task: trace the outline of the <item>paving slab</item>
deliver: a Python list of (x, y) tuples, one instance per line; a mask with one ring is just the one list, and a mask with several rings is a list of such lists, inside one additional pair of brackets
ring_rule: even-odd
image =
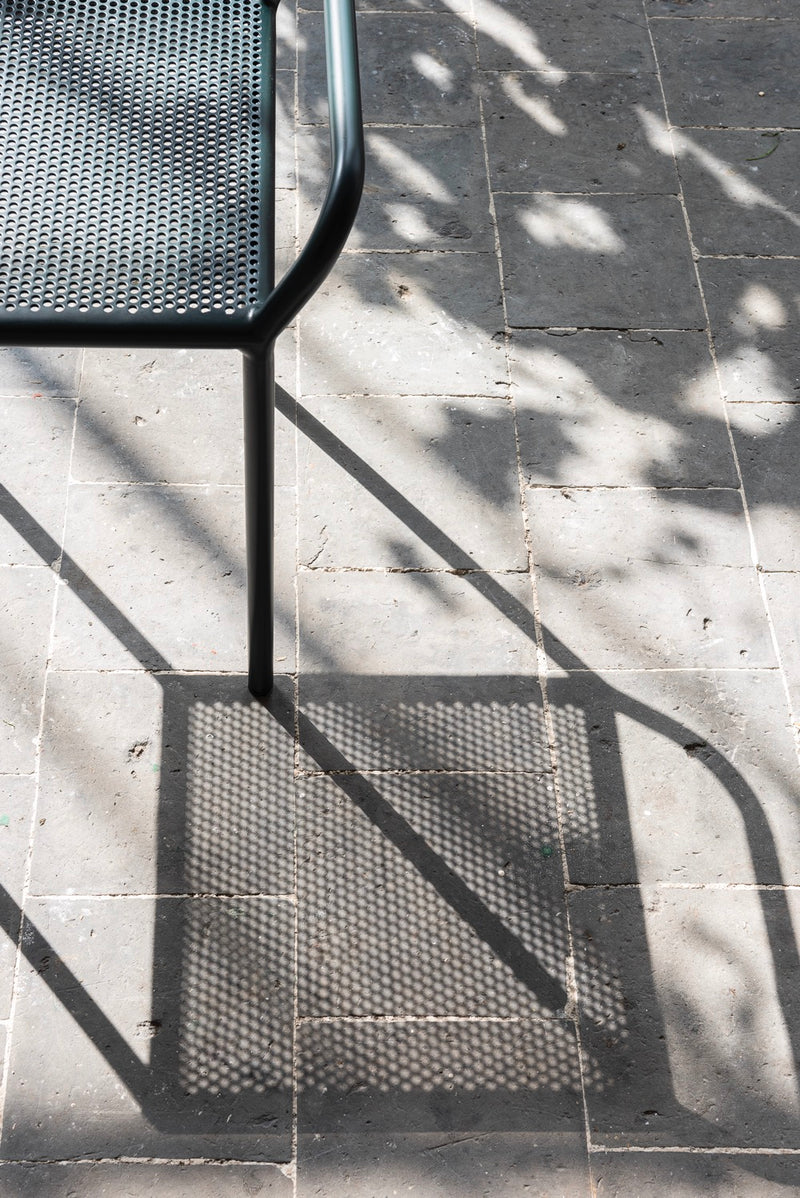
[[(351, 248), (377, 250), (408, 249), (494, 251), (494, 232), (491, 221), (482, 136), (479, 127), (461, 128), (416, 126), (366, 129), (367, 175), (362, 203), (347, 245)], [(297, 140), (301, 188), (301, 237), (307, 238), (321, 206), (327, 185), (329, 169), (329, 141), (327, 130), (314, 127), (300, 130)]]
[[(471, 12), (471, 0), (361, 0), (358, 7), (358, 12), (403, 12), (407, 13), (422, 12), (454, 12), (466, 18)], [(302, 0), (302, 8), (311, 12), (322, 12), (324, 7), (324, 0)]]
[[(237, 351), (164, 350), (86, 350), (72, 472), (73, 480), (88, 482), (136, 482), (180, 484), (241, 484), (243, 480), (243, 450), (241, 356)], [(280, 413), (276, 419), (276, 485), (291, 486), (295, 481), (294, 433)], [(294, 340), (287, 334), (279, 342), (278, 378), (293, 384)], [(290, 357), (293, 376), (288, 378)]]
[(74, 1198), (78, 1193), (83, 1198), (181, 1198), (255, 1198), (291, 1198), (292, 1181), (276, 1165), (228, 1164), (188, 1164), (96, 1162), (92, 1163), (20, 1164), (0, 1163), (0, 1198)]
[(533, 330), (515, 330), (510, 340), (509, 355), (523, 475), (528, 483), (578, 487), (657, 486), (737, 487), (738, 481), (718, 386), (704, 333), (624, 333), (581, 330), (558, 336)]
[(41, 1159), (126, 1157), (285, 1160), (290, 1156), (292, 1029), (292, 905), (278, 900), (239, 896), (234, 899), (43, 899), (28, 903), (23, 939), (27, 960), (20, 979), (16, 1032), (12, 1045), (2, 1149), (5, 1158)]
[(21, 904), (26, 878), (30, 837), (35, 797), (35, 777), (0, 775), (0, 921), (3, 935), (0, 939), (0, 1019), (8, 1019), (11, 1013), (15, 963), (21, 920)]
[(796, 469), (797, 454), (800, 443), (800, 410), (795, 404), (738, 404), (732, 407), (732, 428), (750, 512), (758, 563), (764, 570), (793, 571), (800, 568), (800, 547), (796, 541), (800, 529), (800, 492)]
[(299, 906), (298, 979), (300, 1016), (520, 1017), (559, 1014), (567, 1000), (564, 966), (567, 938), (554, 795), (550, 775), (413, 775), (309, 780), (301, 785), (298, 812), (298, 900)]
[(493, 188), (502, 192), (615, 192), (678, 194), (678, 178), (673, 158), (663, 153), (646, 131), (638, 112), (642, 105), (652, 112), (661, 106), (656, 75), (591, 73), (574, 74), (552, 73), (517, 73), (485, 74), (483, 81), (483, 111), (485, 120), (490, 177)]
[(4, 347), (0, 349), (0, 397), (19, 396), (29, 398), (56, 397), (72, 398), (77, 396), (84, 350), (76, 348)]
[(63, 533), (76, 401), (46, 398), (37, 399), (6, 397), (0, 404), (0, 565), (20, 566), (48, 564), (56, 560)]
[(47, 568), (0, 567), (0, 585), (3, 597), (3, 639), (0, 645), (0, 772), (7, 774), (29, 774), (34, 772), (41, 715), (41, 707), (53, 612), (55, 577)]
[(580, 673), (548, 683), (548, 696), (556, 743), (564, 838), (570, 881), (584, 885), (614, 885), (658, 882), (680, 884), (795, 885), (800, 877), (796, 799), (798, 776), (795, 746), (782, 681), (777, 671), (749, 672), (733, 670), (713, 672)]
[(670, 122), (678, 126), (699, 126), (761, 128), (796, 127), (800, 122), (800, 99), (793, 85), (793, 68), (800, 46), (800, 22), (792, 20), (748, 21), (699, 18), (691, 22), (664, 21), (652, 23), (652, 33), (663, 82)]
[(676, 1152), (623, 1152), (596, 1152), (591, 1155), (591, 1167), (597, 1198), (626, 1198), (633, 1193), (643, 1198), (654, 1198), (666, 1192), (675, 1198), (695, 1198), (699, 1193), (714, 1198), (782, 1198), (800, 1185), (800, 1174), (796, 1155)]
[[(243, 487), (177, 486), (74, 485), (71, 493), (63, 579), (54, 638), (54, 661), (57, 669), (125, 669), (134, 666), (240, 672), (245, 664), (245, 597), (244, 500)], [(276, 658), (289, 669), (294, 659), (294, 488), (279, 488), (276, 493)], [(94, 540), (98, 526), (103, 536)]]
[(526, 0), (474, 0), (480, 68), (496, 70), (549, 70), (579, 71), (605, 69), (649, 71), (653, 69), (653, 58), (645, 20), (640, 5), (633, 0), (623, 0), (612, 7), (588, 5), (575, 0), (543, 0), (533, 11)]
[(551, 768), (538, 679), (530, 676), (422, 676), (352, 675), (336, 674), (302, 674), (299, 680), (301, 768), (310, 771), (394, 770), (401, 769), (426, 770), (531, 771), (541, 774)]
[(441, 1198), (456, 1192), (475, 1198), (486, 1193), (587, 1196), (590, 1192), (577, 1085), (578, 1061), (571, 1027), (561, 1022), (437, 1022), (375, 1023), (334, 1021), (302, 1024), (299, 1039), (298, 1122), (298, 1194), (345, 1192), (360, 1196), (418, 1191)]
[(776, 663), (755, 570), (750, 563), (750, 544), (738, 493), (723, 490), (667, 491), (628, 489), (589, 490), (545, 488), (528, 491), (534, 556), (539, 572), (537, 585), (546, 648), (554, 663), (563, 667), (614, 668), (773, 667)]
[(676, 132), (674, 139), (683, 190), (695, 246), (703, 255), (797, 255), (800, 251), (800, 185), (797, 178), (800, 165), (800, 135), (792, 132), (737, 131), (696, 129)]
[(737, 17), (751, 19), (769, 17), (780, 17), (789, 18), (795, 15), (793, 0), (645, 0), (645, 9), (649, 16), (655, 19), (664, 18), (732, 18)]
[(671, 890), (648, 887), (581, 892), (571, 897), (589, 1127), (594, 1145), (771, 1148), (798, 1148), (800, 1123), (794, 1060), (798, 959), (792, 924), (798, 914), (796, 893), (770, 890)]
[(776, 259), (746, 259), (714, 260), (700, 261), (699, 267), (719, 364), (720, 377), (724, 396), (729, 403), (762, 401), (775, 402), (794, 402), (800, 398), (800, 353), (793, 331), (794, 315), (800, 294), (796, 261)]
[(800, 720), (800, 623), (797, 616), (800, 611), (800, 575), (792, 572), (764, 573), (763, 582), (784, 675), (787, 685), (795, 721)]
[[(33, 894), (194, 894), (287, 893), (293, 888), (293, 849), (292, 832), (294, 744), (272, 712), (249, 696), (244, 677), (150, 676), (135, 674), (62, 673), (53, 675), (48, 691), (31, 883)], [(293, 694), (288, 680), (279, 680), (276, 703)]]
[[(359, 13), (357, 26), (364, 119), (366, 124), (413, 125), (477, 125), (477, 107), (474, 100), (476, 55), (471, 22), (454, 14), (433, 12), (417, 13)], [(298, 57), (299, 117), (303, 125), (327, 121), (327, 95), (324, 79), (324, 57), (301, 49)], [(301, 46), (323, 46), (322, 14), (302, 11), (300, 15)]]
[[(579, 327), (700, 329), (705, 323), (690, 257), (683, 216), (678, 199), (670, 196), (558, 195), (511, 196), (499, 194), (495, 200), (507, 298), (508, 323), (512, 327)], [(659, 271), (651, 270), (654, 257), (659, 261)]]
[[(299, 575), (300, 637), (300, 670), (307, 673), (356, 673), (412, 676), (419, 674), (535, 674), (537, 670), (529, 580), (524, 576), (479, 574), (466, 576), (443, 572), (378, 572), (310, 570)], [(493, 624), (490, 638), (482, 634), (487, 619)], [(498, 611), (498, 604), (505, 604), (506, 611)]]
[(408, 399), (335, 397), (310, 400), (301, 427), (311, 435), (301, 438), (299, 469), (303, 482), (299, 505), (299, 559), (302, 565), (320, 567), (449, 568), (526, 571), (528, 560), (517, 471), (514, 416), (506, 400), (470, 398)]
[(349, 394), (400, 395), (504, 395), (507, 383), (502, 340), (504, 322), (499, 277), (494, 254), (420, 252), (412, 254), (344, 254), (330, 277), (300, 316), (300, 382), (303, 395)]
[[(279, 189), (295, 187), (297, 182), (294, 139), (293, 135), (297, 73), (294, 69), (281, 69), (276, 71), (275, 81), (276, 115), (275, 168), (275, 186)], [(288, 58), (288, 49), (282, 53)]]

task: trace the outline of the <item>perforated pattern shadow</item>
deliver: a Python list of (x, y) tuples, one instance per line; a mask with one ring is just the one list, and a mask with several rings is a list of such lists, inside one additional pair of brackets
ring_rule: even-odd
[(257, 299), (259, 247), (258, 243), (260, 11), (258, 0), (5, 0), (0, 11), (0, 305), (7, 311), (237, 312)]

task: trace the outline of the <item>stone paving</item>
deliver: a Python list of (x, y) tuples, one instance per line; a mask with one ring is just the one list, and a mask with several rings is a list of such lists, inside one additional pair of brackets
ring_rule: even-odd
[[(361, 216), (342, 262), (278, 350), (277, 690), (263, 706), (246, 694), (240, 368), (235, 354), (0, 350), (1, 477), (0, 810), (0, 1010), (4, 1039), (0, 1198), (318, 1196), (771, 1198), (800, 1191), (800, 817), (795, 737), (800, 710), (800, 422), (798, 418), (800, 23), (792, 0), (362, 0), (359, 22), (370, 171)], [(319, 5), (281, 9), (279, 203), (282, 263), (307, 233), (324, 183), (326, 143)]]

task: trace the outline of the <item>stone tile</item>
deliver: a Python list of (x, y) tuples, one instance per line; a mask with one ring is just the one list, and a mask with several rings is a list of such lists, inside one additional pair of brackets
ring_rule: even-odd
[[(246, 626), (244, 524), (244, 488), (109, 486), (75, 485), (71, 491), (64, 571), (67, 587), (60, 593), (53, 661), (57, 669), (128, 668), (138, 663), (147, 667), (242, 672), (246, 662), (245, 640)], [(294, 489), (279, 487), (276, 493), (276, 661), (288, 670), (294, 662)], [(102, 539), (94, 540), (98, 526), (103, 529)]]
[(27, 399), (8, 397), (0, 403), (0, 564), (19, 566), (50, 564), (57, 558), (62, 535), (66, 506), (75, 404), (73, 400)]
[[(361, 13), (357, 19), (360, 73), (364, 119), (367, 124), (440, 125), (478, 125), (479, 119), (475, 79), (475, 49), (470, 21), (449, 13), (378, 13)], [(317, 48), (323, 46), (322, 19), (319, 13), (301, 12), (300, 28), (305, 46), (299, 53), (299, 122), (316, 124), (327, 120), (327, 94), (324, 78), (324, 57)]]
[(679, 126), (704, 126), (758, 128), (793, 126), (800, 124), (800, 99), (794, 86), (794, 65), (800, 52), (800, 21), (731, 21), (698, 19), (691, 22), (654, 22), (652, 31), (666, 96), (670, 122)]
[[(507, 297), (508, 323), (513, 327), (582, 327), (699, 329), (705, 324), (682, 214), (677, 197), (539, 195), (522, 197), (498, 195), (496, 205)], [(659, 271), (653, 271), (653, 261), (659, 262)]]
[(800, 1141), (794, 1035), (800, 969), (792, 926), (800, 915), (796, 892), (740, 890), (659, 890), (650, 888), (576, 893), (570, 900), (577, 958), (576, 968), (589, 1128), (594, 1145), (797, 1148)]
[(737, 404), (731, 408), (733, 434), (748, 503), (759, 565), (766, 570), (800, 570), (800, 545), (796, 542), (800, 529), (800, 481), (797, 477), (796, 465), (800, 442), (800, 409), (794, 404)]
[[(408, 1152), (419, 1137), (419, 1148), (433, 1148), (424, 1138), (438, 1135), (438, 1142), (460, 1139), (468, 1131), (480, 1142), (507, 1135), (519, 1138), (521, 1154), (535, 1158), (540, 1150), (582, 1159), (584, 1167), (580, 1081), (574, 1027), (563, 1020), (502, 1022), (302, 1022), (298, 1035), (298, 1129), (303, 1149), (298, 1153), (299, 1173), (326, 1168), (310, 1137), (324, 1137), (329, 1149), (343, 1147), (356, 1169), (358, 1144), (371, 1151), (367, 1168), (374, 1168), (376, 1139), (402, 1138), (396, 1161), (408, 1164)], [(454, 1186), (443, 1193), (486, 1193), (474, 1190), (474, 1178), (466, 1190)], [(437, 1171), (444, 1164), (440, 1156), (434, 1167)], [(352, 1180), (363, 1186), (364, 1177)]]
[(276, 70), (276, 132), (275, 155), (275, 188), (293, 188), (297, 185), (295, 151), (296, 107), (296, 70)]
[(757, 1154), (668, 1152), (652, 1154), (618, 1152), (610, 1153), (592, 1153), (591, 1164), (597, 1198), (627, 1198), (634, 1193), (642, 1198), (654, 1198), (668, 1192), (672, 1198), (696, 1198), (701, 1194), (711, 1198), (782, 1198), (794, 1188), (800, 1188), (800, 1166), (796, 1156)]
[(309, 416), (301, 418), (300, 429), (310, 434), (300, 440), (300, 472), (304, 482), (300, 500), (300, 563), (317, 567), (440, 567), (527, 571), (527, 550), (519, 494), (513, 414), (505, 401), (477, 399), (349, 399), (344, 397), (309, 401)]
[(430, 1198), (481, 1198), (488, 1193), (507, 1197), (524, 1194), (526, 1198), (551, 1198), (555, 1194), (586, 1198), (591, 1193), (585, 1149), (577, 1133), (512, 1133), (450, 1134), (430, 1132), (400, 1136), (395, 1134), (350, 1136), (324, 1134), (312, 1137), (300, 1136), (297, 1198), (313, 1198), (322, 1193), (335, 1193), (337, 1184), (344, 1180), (350, 1198), (371, 1198), (382, 1193), (419, 1192)]
[(701, 17), (712, 18), (733, 18), (792, 17), (796, 12), (793, 0), (645, 0), (645, 7), (652, 18), (670, 18), (674, 17), (693, 18)]
[(0, 568), (0, 585), (3, 597), (3, 637), (0, 643), (0, 773), (27, 774), (34, 771), (53, 606), (55, 580), (50, 571), (42, 568), (4, 568)]
[[(366, 129), (367, 178), (356, 224), (347, 244), (352, 248), (379, 250), (412, 249), (481, 251), (494, 253), (494, 231), (491, 223), (483, 146), (479, 128), (429, 128), (422, 126), (411, 128)], [(322, 204), (329, 175), (328, 131), (308, 127), (298, 133), (301, 191), (301, 238), (307, 238)]]
[(287, 1160), (291, 1151), (292, 1063), (293, 909), (291, 903), (238, 896), (233, 899), (189, 899), (40, 900), (28, 904), (24, 940), (27, 962), (21, 974), (2, 1141), (3, 1156), (32, 1159), (132, 1157)]
[(302, 766), (309, 770), (455, 770), (548, 772), (550, 760), (538, 682), (534, 677), (447, 676), (425, 677), (322, 674), (302, 676), (299, 683), (301, 708), (299, 727)]
[(293, 70), (295, 66), (297, 42), (297, 5), (295, 0), (281, 0), (276, 13), (276, 25), (277, 41), (276, 54), (278, 70)]
[(800, 134), (788, 132), (775, 134), (758, 131), (694, 130), (690, 132), (676, 132), (674, 139), (694, 243), (701, 254), (796, 255), (800, 252)]
[[(466, 17), (471, 11), (470, 0), (360, 0), (358, 7), (358, 12), (405, 12), (409, 13), (424, 12), (460, 13)], [(323, 0), (302, 0), (302, 8), (311, 12), (323, 12), (324, 5)]]
[(555, 734), (568, 868), (571, 882), (590, 885), (652, 883), (797, 885), (800, 873), (796, 754), (783, 685), (777, 671), (575, 674), (567, 679), (551, 679), (548, 690)]
[(301, 784), (298, 812), (298, 999), (300, 1016), (526, 1017), (535, 1014), (552, 1017), (567, 1005), (565, 962), (568, 950), (554, 793), (549, 775), (434, 775), (316, 778)]
[(35, 777), (0, 775), (0, 922), (3, 934), (0, 938), (0, 1019), (8, 1019), (10, 1014), (17, 944), (19, 938), (22, 895), (26, 874), (35, 792)]
[(537, 673), (529, 578), (518, 575), (455, 575), (448, 573), (379, 573), (306, 571), (299, 578), (300, 616), (300, 669), (306, 673), (336, 673), (383, 674), (407, 677), (421, 674), (468, 675), (472, 673), (500, 675)]
[(522, 468), (528, 483), (578, 487), (617, 486), (737, 486), (738, 482), (717, 382), (704, 333), (622, 333), (586, 331), (559, 337), (531, 330), (516, 330), (510, 341), (511, 375), (517, 415)]
[(764, 573), (763, 583), (767, 597), (770, 615), (777, 642), (783, 673), (786, 679), (795, 721), (800, 721), (800, 576), (796, 573)]
[(33, 894), (216, 893), (285, 893), (293, 889), (293, 845), (292, 832), (294, 741), (270, 709), (277, 703), (285, 703), (292, 692), (287, 680), (279, 680), (276, 697), (265, 705), (250, 699), (244, 678), (93, 674), (52, 674), (48, 688), (38, 810), (41, 819), (35, 835), (31, 884)]
[[(241, 355), (235, 351), (167, 350), (87, 350), (72, 472), (78, 481), (241, 484), (243, 480), (243, 453)], [(280, 485), (294, 485), (294, 431), (280, 415), (276, 419), (276, 482)]]
[(622, 0), (613, 6), (588, 5), (578, 0), (540, 0), (534, 10), (526, 0), (475, 0), (474, 7), (478, 31), (479, 62), (482, 69), (501, 70), (549, 70), (582, 71), (605, 69), (651, 71), (654, 65), (646, 24), (640, 5), (631, 0)]
[(291, 1198), (293, 1191), (292, 1182), (274, 1165), (133, 1163), (127, 1162), (65, 1163), (23, 1164), (0, 1163), (0, 1198), (71, 1198), (79, 1193), (82, 1198), (107, 1198), (124, 1194), (126, 1198), (239, 1198), (243, 1195), (258, 1195), (264, 1198)]
[(501, 342), (504, 320), (495, 254), (420, 253), (343, 255), (330, 277), (300, 316), (300, 377), (302, 394), (443, 395), (461, 394), (492, 395), (506, 393), (506, 366)]
[(716, 346), (724, 397), (731, 403), (760, 401), (790, 402), (800, 400), (800, 349), (793, 329), (800, 295), (796, 262), (784, 260), (739, 260), (701, 260), (699, 267)]
[(485, 75), (483, 109), (486, 122), (487, 149), (492, 185), (497, 190), (515, 192), (591, 192), (678, 193), (678, 178), (672, 157), (665, 155), (646, 132), (638, 111), (641, 106), (660, 112), (662, 105), (657, 76), (632, 74), (594, 74), (537, 73)]
[(56, 397), (72, 398), (77, 396), (83, 355), (83, 350), (76, 348), (13, 347), (0, 349), (0, 396), (6, 397), (17, 396), (29, 398)]
[(755, 571), (751, 567), (748, 535), (738, 494), (724, 491), (601, 491), (541, 490), (528, 492), (545, 646), (554, 662), (566, 668), (592, 669), (762, 667), (776, 664)]

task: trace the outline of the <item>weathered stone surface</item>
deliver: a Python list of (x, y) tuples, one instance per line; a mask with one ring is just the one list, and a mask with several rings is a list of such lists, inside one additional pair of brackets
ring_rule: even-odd
[[(478, 124), (475, 96), (475, 46), (470, 22), (454, 14), (438, 12), (413, 13), (365, 12), (357, 20), (364, 116), (366, 124), (461, 125)], [(327, 120), (327, 93), (324, 81), (324, 56), (302, 49), (299, 56), (300, 122), (317, 123)], [(302, 12), (300, 26), (303, 47), (323, 45), (322, 17), (319, 13)]]
[[(705, 324), (693, 271), (682, 212), (677, 198), (668, 196), (597, 195), (553, 195), (511, 196), (497, 195), (496, 208), (507, 295), (508, 322), (513, 327), (596, 327), (652, 329), (699, 329)], [(651, 270), (654, 258), (660, 263), (658, 272)]]
[(782, 681), (777, 671), (738, 671), (580, 674), (550, 681), (548, 689), (560, 775), (566, 855), (571, 882), (593, 885), (645, 883), (795, 885), (800, 875), (796, 753)]
[(128, 1198), (259, 1198), (291, 1198), (292, 1182), (275, 1165), (239, 1164), (169, 1164), (99, 1162), (95, 1163), (19, 1164), (0, 1163), (0, 1197), (9, 1198), (70, 1198), (79, 1193), (83, 1198), (115, 1198), (123, 1194)]
[(279, 713), (292, 694), (288, 681), (280, 678), (273, 701), (265, 707), (248, 696), (245, 678), (64, 673), (51, 677), (45, 714), (39, 801), (31, 884), (36, 894), (82, 893), (99, 894), (287, 893), (293, 886), (292, 822), (294, 754), (293, 737), (270, 708)]
[(300, 383), (303, 394), (435, 395), (498, 395), (506, 392), (506, 365), (502, 343), (503, 313), (499, 277), (494, 254), (424, 253), (408, 254), (346, 254), (300, 318)]
[(567, 1002), (563, 965), (567, 939), (554, 793), (551, 775), (435, 775), (428, 776), (315, 779), (301, 785), (298, 832), (300, 935), (299, 950), (299, 1014), (309, 1016), (525, 1017), (534, 1014), (553, 1017)]
[(513, 413), (505, 401), (453, 397), (440, 399), (340, 398), (310, 400), (300, 419), (301, 439), (299, 470), (304, 483), (300, 497), (299, 559), (302, 565), (318, 567), (449, 568), (523, 571), (527, 569), (527, 550), (519, 486)]
[(796, 61), (800, 42), (800, 23), (795, 20), (755, 21), (701, 19), (690, 22), (667, 21), (653, 23), (652, 30), (671, 121), (680, 126), (761, 127), (796, 127), (800, 122), (800, 102), (793, 84), (792, 64)]
[[(300, 574), (300, 670), (305, 673), (357, 673), (394, 676), (491, 674), (501, 676), (537, 673), (537, 665), (528, 580), (520, 575), (358, 572), (313, 570)], [(485, 635), (485, 620), (491, 620), (491, 635)]]
[(645, 20), (639, 5), (632, 0), (623, 0), (613, 6), (590, 5), (574, 0), (542, 0), (533, 10), (527, 0), (475, 0), (480, 65), (483, 70), (547, 71), (632, 70), (649, 71), (653, 69), (653, 58)]
[(129, 1157), (288, 1160), (292, 1101), (292, 905), (280, 900), (239, 896), (232, 898), (159, 899), (44, 899), (28, 903), (23, 940), (26, 963), (22, 971), (1, 1149), (6, 1158), (36, 1159)]
[(590, 1136), (595, 1145), (796, 1148), (800, 1145), (800, 1118), (793, 1062), (800, 966), (792, 926), (798, 915), (795, 891), (660, 888), (650, 887), (589, 891), (572, 895), (570, 906), (577, 956), (576, 965)]
[(579, 490), (547, 488), (528, 491), (544, 641), (554, 663), (564, 668), (749, 667), (776, 665), (755, 569), (750, 564), (750, 547), (739, 494), (732, 491), (701, 491), (617, 489)]
[(800, 163), (800, 138), (797, 133), (756, 130), (739, 131), (693, 129), (674, 133), (674, 140), (694, 243), (701, 254), (797, 255), (800, 250), (800, 185), (797, 180)]
[[(245, 665), (245, 567), (243, 487), (202, 486), (182, 487), (106, 485), (72, 487), (63, 577), (68, 587), (61, 591), (55, 633), (54, 660), (58, 669), (147, 667), (241, 672)], [(291, 668), (294, 660), (294, 602), (292, 585), (295, 489), (279, 488), (276, 495), (277, 649), (279, 668)]]
[(675, 1198), (695, 1198), (700, 1194), (715, 1198), (782, 1198), (800, 1183), (797, 1160), (794, 1155), (677, 1152), (652, 1154), (637, 1152), (595, 1153), (591, 1157), (591, 1169), (598, 1198), (627, 1198), (632, 1192), (644, 1198), (656, 1198), (661, 1194), (668, 1193)]
[(718, 386), (705, 335), (698, 333), (651, 333), (575, 332), (567, 336), (555, 336), (533, 330), (515, 330), (510, 343), (511, 378), (518, 425), (522, 470), (527, 483), (579, 487), (650, 486), (737, 487), (738, 481)]
[(415, 1190), (441, 1198), (457, 1192), (475, 1198), (484, 1193), (589, 1196), (581, 1113), (577, 1100), (578, 1064), (571, 1026), (560, 1021), (539, 1023), (436, 1022), (372, 1023), (305, 1023), (299, 1041), (298, 1118), (299, 1193), (305, 1196), (321, 1192), (346, 1192), (360, 1197)]
[(652, 122), (644, 123), (640, 110), (653, 114), (661, 106), (656, 75), (592, 73), (588, 74), (525, 73), (488, 74), (485, 78), (483, 102), (491, 183), (500, 192), (616, 192), (677, 194), (678, 178), (670, 148), (664, 145), (666, 127), (659, 138), (652, 134)]

